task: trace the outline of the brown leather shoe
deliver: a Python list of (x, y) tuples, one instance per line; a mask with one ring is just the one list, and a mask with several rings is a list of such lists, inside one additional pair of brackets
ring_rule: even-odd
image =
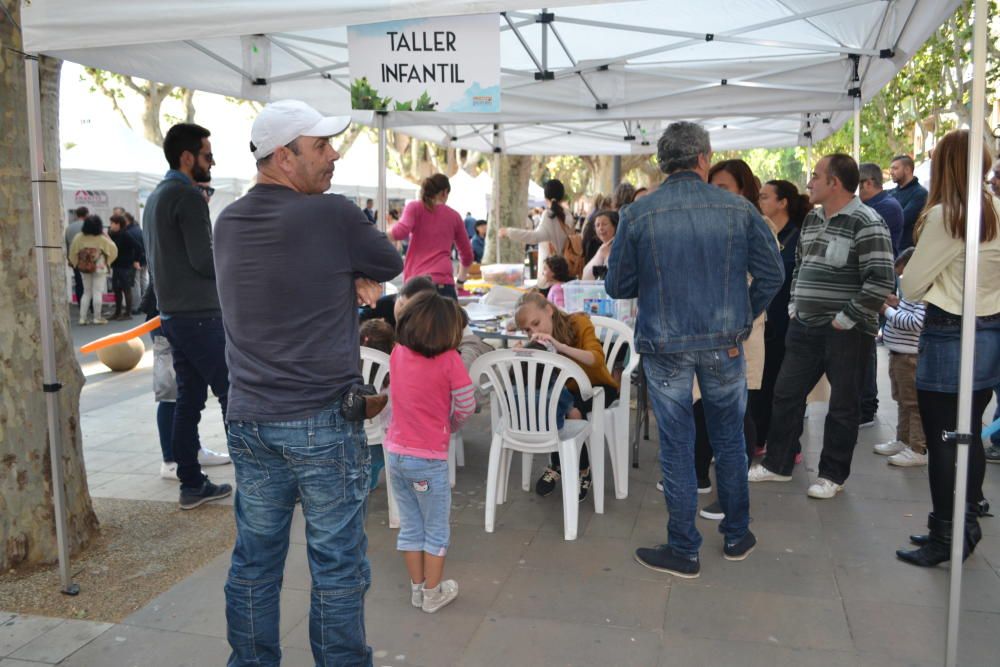
[(384, 410), (388, 402), (389, 398), (387, 394), (383, 393), (373, 395), (365, 396), (365, 418), (370, 419), (374, 418)]

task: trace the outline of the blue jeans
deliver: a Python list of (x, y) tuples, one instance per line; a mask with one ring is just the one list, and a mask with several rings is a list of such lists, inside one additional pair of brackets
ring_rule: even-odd
[(209, 386), (218, 400), (225, 420), (229, 384), (225, 353), (225, 335), (221, 318), (199, 318), (171, 317), (161, 322), (161, 328), (172, 349), (177, 391), (172, 438), (172, 452), (182, 488), (200, 488), (205, 479), (197, 459), (200, 443), (198, 428), (202, 412), (205, 407)]
[(451, 504), (451, 493), (447, 460), (430, 459), (390, 453), (390, 479), (399, 509), (400, 529), (397, 539), (397, 551), (423, 551), (433, 556), (445, 557), (450, 540), (449, 520)]
[[(1000, 384), (994, 390), (997, 403), (997, 407), (993, 416), (993, 421), (1000, 420)], [(991, 437), (991, 444), (996, 447), (1000, 447), (1000, 432), (996, 432)]]
[(256, 423), (239, 421), (229, 422), (229, 448), (235, 469), (237, 486), (235, 505), (237, 538), (226, 588), (227, 637), (232, 649), (228, 667), (278, 667), (281, 656), (279, 637), (279, 602), (291, 521), (296, 502), (301, 502), (306, 525), (307, 552), (312, 581), (309, 632), (314, 660), (317, 667), (371, 666), (372, 653), (365, 640), (364, 597), (371, 580), (364, 523), (371, 461), (361, 422), (345, 422), (338, 402), (310, 418), (287, 422)]
[(696, 374), (702, 394), (710, 442), (715, 454), (719, 501), (725, 516), (719, 527), (727, 543), (737, 543), (749, 530), (749, 496), (747, 476), (747, 459), (743, 425), (747, 396), (745, 361), (741, 346), (732, 357), (730, 348), (671, 354), (643, 354), (642, 359), (648, 383), (648, 390), (659, 430), (660, 460), (669, 520), (667, 525), (668, 543), (678, 555), (696, 558), (703, 540), (695, 525), (697, 509), (697, 484), (694, 461), (695, 427), (693, 408), (693, 378)]

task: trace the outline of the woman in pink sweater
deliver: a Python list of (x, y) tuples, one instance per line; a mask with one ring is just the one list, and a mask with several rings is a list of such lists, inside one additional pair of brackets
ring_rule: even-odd
[(450, 182), (445, 175), (440, 173), (429, 177), (422, 183), (420, 201), (413, 201), (406, 205), (401, 220), (388, 230), (390, 238), (397, 241), (409, 239), (409, 245), (404, 263), (404, 281), (416, 275), (429, 275), (442, 295), (457, 299), (451, 259), (451, 250), (454, 245), (457, 249), (460, 262), (459, 283), (467, 278), (467, 270), (473, 261), (473, 251), (462, 219), (459, 213), (446, 205), (450, 190)]

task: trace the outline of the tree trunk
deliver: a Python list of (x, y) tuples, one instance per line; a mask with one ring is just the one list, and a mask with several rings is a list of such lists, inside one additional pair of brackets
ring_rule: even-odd
[[(488, 223), (486, 245), (482, 264), (501, 263), (522, 263), (524, 256), (524, 244), (505, 239), (497, 239), (497, 230), (501, 227), (510, 227), (523, 228), (527, 226), (528, 200), (528, 186), (531, 173), (532, 156), (495, 154), (492, 164), (493, 188), (491, 207)], [(499, 240), (500, 244), (498, 260), (497, 256), (497, 244)]]
[(195, 107), (193, 101), (195, 90), (191, 88), (183, 88), (181, 98), (185, 112), (185, 123), (195, 123)]
[[(0, 77), (4, 93), (0, 98), (0, 211), (0, 255), (5, 279), (0, 282), (0, 367), (4, 376), (0, 392), (0, 568), (7, 569), (22, 563), (53, 562), (57, 557), (45, 397), (41, 389), (43, 380), (31, 196), (24, 63), (14, 49), (21, 49), (21, 39), (7, 20), (0, 20)], [(84, 379), (72, 349), (65, 277), (65, 253), (49, 250), (49, 267), (52, 277), (57, 374), (64, 388), (59, 392), (69, 547), (75, 551), (88, 543), (98, 527), (88, 490), (79, 429), (79, 399)], [(45, 166), (51, 176), (58, 176), (58, 93), (60, 62), (42, 58), (41, 79)], [(63, 225), (58, 183), (46, 187), (45, 245), (63, 246)], [(21, 3), (16, 0), (1, 0), (16, 20)]]
[(160, 112), (162, 103), (173, 88), (169, 86), (162, 86), (150, 80), (147, 85), (148, 93), (144, 95), (144, 107), (142, 117), (144, 136), (147, 140), (159, 146), (163, 145), (163, 135), (160, 124)]

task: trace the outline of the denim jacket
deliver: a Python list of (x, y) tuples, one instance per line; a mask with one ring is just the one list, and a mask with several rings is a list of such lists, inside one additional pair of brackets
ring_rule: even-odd
[[(636, 341), (638, 353), (667, 354), (735, 346), (749, 334), (754, 319), (761, 314), (781, 287), (784, 279), (783, 263), (775, 237), (759, 213), (747, 200), (705, 183), (696, 172), (684, 171), (675, 173), (655, 191), (622, 210), (608, 264), (609, 269), (605, 282), (609, 295), (616, 298), (638, 298)], [(748, 273), (753, 279), (748, 287)]]

